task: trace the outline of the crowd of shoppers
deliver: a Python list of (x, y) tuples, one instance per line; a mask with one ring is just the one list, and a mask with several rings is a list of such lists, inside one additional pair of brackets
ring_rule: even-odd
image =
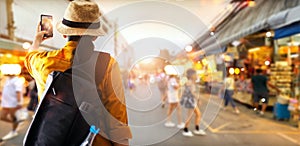
[[(195, 135), (206, 135), (205, 131), (199, 127), (201, 120), (201, 112), (199, 108), (201, 104), (199, 97), (200, 92), (196, 90), (196, 86), (197, 74), (195, 69), (188, 69), (185, 73), (187, 80), (184, 84), (180, 84), (179, 77), (176, 75), (168, 75), (164, 72), (159, 75), (160, 79), (157, 83), (160, 92), (162, 104), (163, 106), (168, 105), (167, 114), (167, 119), (164, 125), (169, 128), (176, 127), (183, 130), (182, 135), (184, 136), (191, 137)], [(236, 114), (239, 114), (240, 112), (232, 97), (235, 91), (241, 91), (251, 93), (253, 94), (253, 106), (255, 111), (260, 115), (264, 115), (269, 100), (268, 95), (268, 86), (276, 89), (280, 92), (277, 88), (268, 82), (268, 78), (264, 75), (262, 69), (256, 69), (256, 73), (249, 79), (243, 78), (244, 76), (237, 80), (231, 75), (227, 74), (224, 80), (223, 92), (224, 94), (224, 110), (230, 104)], [(14, 75), (7, 75), (7, 80), (3, 87), (1, 107), (2, 107), (1, 116), (1, 120), (12, 124), (12, 130), (6, 135), (1, 138), (0, 141), (10, 139), (18, 135), (16, 129), (18, 125), (15, 115), (16, 110), (21, 108), (22, 98), (22, 93), (24, 89), (24, 85), (18, 76)], [(29, 90), (27, 95), (31, 98), (27, 108), (30, 110), (35, 111), (38, 103), (38, 90), (35, 80), (30, 81), (28, 86)], [(177, 123), (175, 124), (172, 120), (172, 113), (176, 111), (177, 115)], [(194, 131), (189, 130), (192, 118), (194, 118)], [(186, 109), (187, 113), (183, 113), (186, 116), (182, 116), (182, 108)], [(259, 111), (259, 102), (262, 102), (262, 107)]]
[[(185, 74), (188, 80), (182, 87), (182, 95), (178, 95), (178, 87), (179, 89), (178, 80), (175, 75), (170, 75), (167, 79), (168, 83), (166, 89), (162, 90), (161, 82), (158, 85), (161, 92), (162, 100), (163, 105), (164, 103), (164, 94), (167, 89), (167, 102), (169, 103), (169, 108), (167, 114), (167, 121), (165, 124), (166, 127), (175, 127), (175, 123), (171, 122), (170, 117), (175, 108), (177, 111), (178, 125), (176, 127), (183, 129), (183, 135), (190, 137), (194, 135), (206, 135), (206, 133), (203, 129), (199, 129), (199, 125), (201, 121), (201, 113), (199, 109), (200, 102), (199, 97), (200, 92), (196, 93), (196, 85), (197, 75), (195, 69), (188, 69)], [(232, 107), (235, 114), (240, 114), (240, 111), (237, 106), (233, 98), (235, 91), (240, 91), (253, 94), (253, 103), (254, 111), (260, 115), (264, 115), (269, 100), (268, 95), (268, 86), (274, 88), (279, 92), (281, 92), (275, 86), (269, 83), (267, 77), (263, 73), (261, 69), (256, 69), (255, 74), (249, 79), (247, 79), (243, 76), (239, 79), (237, 81), (233, 75), (227, 74), (224, 80), (223, 88), (221, 89), (219, 94), (221, 94), (224, 99), (224, 110), (226, 110), (229, 103)], [(185, 121), (183, 128), (182, 128), (180, 118), (181, 120), (181, 107), (187, 108), (187, 118)], [(195, 129), (192, 133), (189, 129), (190, 121), (194, 114), (195, 116)], [(261, 110), (259, 110), (259, 102), (262, 102), (262, 106)], [(180, 104), (177, 103), (180, 102)]]

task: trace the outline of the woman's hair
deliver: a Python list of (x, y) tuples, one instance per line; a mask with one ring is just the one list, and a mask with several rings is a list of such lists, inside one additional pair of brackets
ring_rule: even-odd
[(68, 41), (79, 41), (81, 37), (82, 36), (68, 36)]
[(176, 75), (173, 74), (169, 75), (170, 78), (174, 78), (178, 76)]
[(186, 75), (188, 79), (192, 79), (191, 78), (195, 73), (196, 75), (196, 70), (192, 69), (188, 69), (186, 72)]

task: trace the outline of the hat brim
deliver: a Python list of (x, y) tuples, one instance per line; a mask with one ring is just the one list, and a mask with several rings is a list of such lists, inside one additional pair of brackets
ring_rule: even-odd
[(98, 36), (102, 36), (106, 35), (105, 31), (102, 29), (102, 25), (99, 29), (90, 29), (78, 28), (74, 28), (67, 26), (63, 24), (61, 23), (63, 22), (58, 22), (56, 25), (57, 31), (63, 35), (72, 36), (77, 35), (81, 35), (79, 36), (83, 35)]

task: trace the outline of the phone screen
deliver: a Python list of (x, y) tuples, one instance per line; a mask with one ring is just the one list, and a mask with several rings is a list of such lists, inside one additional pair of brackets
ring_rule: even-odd
[(42, 32), (43, 31), (47, 31), (47, 32), (44, 36), (45, 38), (49, 37), (53, 37), (53, 20), (51, 15), (43, 15), (42, 13), (41, 18), (41, 22), (40, 20), (41, 24), (40, 23), (41, 27)]

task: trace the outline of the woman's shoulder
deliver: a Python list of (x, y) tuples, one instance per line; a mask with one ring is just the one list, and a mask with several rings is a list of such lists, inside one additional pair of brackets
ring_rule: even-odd
[(190, 80), (189, 80), (184, 84), (187, 86), (192, 86), (193, 84), (194, 83)]

